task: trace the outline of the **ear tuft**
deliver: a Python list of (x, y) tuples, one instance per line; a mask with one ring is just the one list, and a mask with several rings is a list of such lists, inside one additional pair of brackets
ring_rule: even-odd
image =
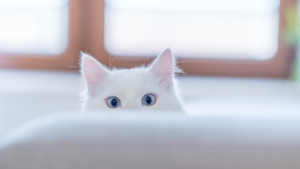
[(174, 71), (176, 67), (175, 62), (175, 60), (172, 53), (170, 49), (166, 49), (156, 58), (150, 67), (150, 71), (159, 79), (160, 83), (165, 84), (166, 84), (167, 87), (171, 87), (173, 83)]
[(105, 79), (109, 73), (104, 66), (91, 56), (85, 53), (81, 52), (81, 62), (80, 64), (82, 76), (83, 76), (88, 90), (88, 92), (91, 96), (95, 96), (96, 93), (98, 88), (101, 87), (101, 84)]

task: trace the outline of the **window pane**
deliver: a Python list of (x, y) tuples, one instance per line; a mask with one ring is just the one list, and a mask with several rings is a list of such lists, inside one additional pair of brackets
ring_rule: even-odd
[(138, 56), (155, 55), (167, 47), (172, 48), (175, 54), (182, 57), (237, 59), (258, 59), (260, 60), (272, 58), (277, 52), (279, 25), (279, 0), (179, 0), (175, 1), (171, 0), (106, 0), (105, 15), (105, 46), (109, 53), (121, 56)]
[(69, 23), (68, 12), (69, 9), (68, 4), (68, 0), (0, 0), (0, 53), (9, 53), (32, 54), (46, 54), (53, 55), (62, 53), (66, 48), (68, 44), (68, 27)]

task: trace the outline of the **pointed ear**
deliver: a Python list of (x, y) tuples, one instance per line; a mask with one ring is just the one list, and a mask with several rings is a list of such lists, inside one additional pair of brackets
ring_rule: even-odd
[(101, 87), (101, 84), (109, 74), (109, 71), (95, 59), (91, 56), (85, 53), (81, 52), (81, 62), (80, 64), (82, 76), (83, 76), (88, 90), (88, 92), (91, 96), (95, 96), (96, 92), (99, 87)]
[(170, 49), (166, 49), (156, 58), (150, 67), (150, 71), (158, 78), (161, 84), (165, 84), (168, 87), (172, 86), (174, 73), (175, 67), (175, 60), (172, 53)]

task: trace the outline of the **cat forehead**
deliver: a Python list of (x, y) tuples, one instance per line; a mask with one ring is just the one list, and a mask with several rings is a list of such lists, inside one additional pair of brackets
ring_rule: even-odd
[(141, 67), (141, 68), (122, 69), (116, 69), (111, 72), (111, 77), (116, 78), (129, 79), (133, 79), (138, 78), (135, 80), (139, 80), (143, 77), (149, 76), (150, 74), (150, 73), (147, 68), (145, 68)]
[(126, 95), (126, 93), (131, 93), (131, 95), (140, 94), (140, 92), (151, 92), (152, 90), (156, 84), (155, 78), (153, 78), (152, 74), (146, 69), (148, 68), (132, 68), (134, 69), (129, 69), (113, 70), (107, 80), (108, 80), (107, 83), (108, 87), (117, 92), (124, 93), (122, 94)]

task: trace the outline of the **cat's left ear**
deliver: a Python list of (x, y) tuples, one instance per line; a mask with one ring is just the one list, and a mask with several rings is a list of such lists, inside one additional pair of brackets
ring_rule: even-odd
[(175, 59), (170, 49), (166, 49), (156, 58), (150, 67), (150, 71), (158, 78), (161, 84), (165, 84), (167, 87), (171, 87), (173, 83), (173, 79), (175, 71), (176, 65)]
[(81, 72), (83, 76), (87, 86), (88, 92), (91, 96), (95, 96), (98, 89), (101, 88), (101, 85), (106, 78), (109, 74), (109, 72), (104, 66), (91, 56), (87, 54), (82, 52), (81, 55), (81, 61), (80, 65), (81, 69)]

